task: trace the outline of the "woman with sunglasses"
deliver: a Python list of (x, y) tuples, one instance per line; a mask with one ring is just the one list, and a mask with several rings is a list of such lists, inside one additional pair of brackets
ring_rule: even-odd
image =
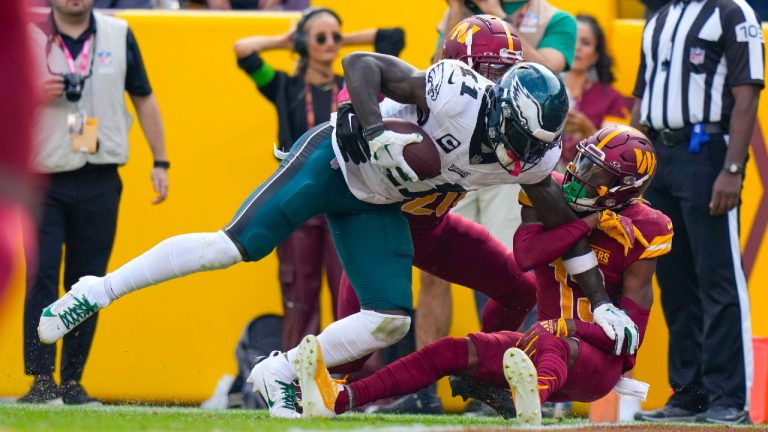
[[(334, 73), (333, 64), (337, 59), (342, 45), (373, 44), (377, 52), (398, 56), (404, 45), (404, 34), (402, 29), (365, 30), (351, 34), (341, 35), (341, 20), (334, 11), (324, 8), (310, 8), (304, 12), (301, 19), (284, 34), (271, 36), (257, 35), (238, 40), (235, 44), (238, 65), (251, 79), (262, 94), (274, 104), (278, 118), (278, 151), (287, 153), (300, 136), (316, 125), (329, 120), (331, 113), (336, 111), (337, 93), (343, 86), (343, 77)], [(278, 247), (279, 275), (284, 305), (283, 350), (297, 345), (304, 334), (314, 334), (319, 331), (319, 300), (323, 263), (332, 295), (334, 314), (336, 310), (338, 287), (342, 269), (328, 231), (325, 219), (321, 214), (304, 223)], [(293, 74), (273, 69), (261, 56), (262, 51), (288, 49), (300, 56)]]

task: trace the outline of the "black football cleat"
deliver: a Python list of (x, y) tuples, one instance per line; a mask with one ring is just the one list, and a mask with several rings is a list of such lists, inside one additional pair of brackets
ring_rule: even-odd
[(382, 406), (377, 406), (365, 412), (380, 414), (386, 413), (389, 414), (442, 414), (444, 413), (441, 401), (435, 392), (432, 388), (426, 388), (418, 392), (395, 399), (392, 403)]
[(509, 389), (498, 388), (474, 379), (460, 376), (450, 376), (449, 380), (452, 392), (452, 397), (461, 396), (464, 401), (472, 398), (481, 402), (492, 408), (506, 420), (516, 418), (516, 410)]

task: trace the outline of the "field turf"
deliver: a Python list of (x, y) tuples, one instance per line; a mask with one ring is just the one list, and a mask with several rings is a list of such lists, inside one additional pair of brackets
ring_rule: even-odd
[[(331, 430), (346, 431), (350, 430), (365, 431), (384, 430), (388, 432), (431, 431), (461, 431), (465, 430), (482, 431), (511, 430), (514, 425), (499, 418), (476, 418), (454, 415), (432, 416), (381, 415), (348, 414), (333, 420), (290, 420), (270, 419), (264, 411), (222, 410), (204, 410), (196, 408), (175, 408), (144, 406), (110, 406), (90, 408), (83, 407), (1, 404), (0, 409), (0, 432), (13, 431), (217, 431), (288, 431), (293, 432)], [(576, 419), (557, 421), (545, 420), (544, 430), (565, 429), (612, 431), (690, 431), (703, 430), (711, 432), (727, 429), (718, 427), (680, 424), (664, 426), (637, 424), (621, 426), (605, 426), (589, 427), (584, 420)]]

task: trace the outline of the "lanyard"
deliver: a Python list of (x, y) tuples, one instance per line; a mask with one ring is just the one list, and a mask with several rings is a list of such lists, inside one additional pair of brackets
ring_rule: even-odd
[[(75, 63), (73, 58), (65, 43), (63, 41), (60, 35), (56, 34), (55, 39), (64, 53), (68, 65), (69, 73), (77, 73)], [(83, 46), (80, 68), (80, 75), (84, 76), (87, 68), (89, 55), (90, 55), (90, 46), (94, 35), (89, 35)]]
[[(305, 80), (305, 99), (307, 118), (307, 129), (310, 129), (315, 126), (315, 117), (311, 87), (309, 83)], [(331, 105), (331, 113), (335, 112), (337, 107), (337, 95), (338, 89), (335, 77), (334, 77), (332, 82)]]

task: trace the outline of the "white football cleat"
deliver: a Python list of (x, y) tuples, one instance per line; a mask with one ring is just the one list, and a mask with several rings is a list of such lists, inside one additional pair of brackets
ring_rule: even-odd
[(293, 382), (289, 380), (284, 380), (279, 377), (276, 372), (280, 367), (279, 361), (288, 363), (282, 352), (274, 351), (266, 358), (256, 364), (246, 382), (253, 384), (253, 391), (259, 393), (268, 405), (270, 416), (277, 418), (297, 418), (302, 417), (296, 408), (297, 395), (295, 391)]
[(66, 294), (44, 309), (41, 315), (38, 327), (38, 333), (40, 341), (47, 344), (53, 344), (82, 322), (99, 310), (99, 306), (89, 301), (86, 294), (90, 287), (103, 282), (103, 277), (86, 276), (81, 278)]
[(505, 353), (503, 357), (503, 366), (504, 374), (509, 385), (516, 410), (517, 422), (524, 425), (540, 425), (542, 420), (540, 399), (539, 399), (537, 371), (534, 365), (526, 354), (518, 348), (510, 348)]
[(297, 349), (297, 354), (294, 360), (294, 366), (296, 370), (302, 395), (300, 403), (303, 409), (302, 418), (331, 418), (336, 417), (334, 406), (339, 393), (339, 385), (333, 380), (324, 364), (320, 346), (316, 336), (308, 335), (303, 338)]

